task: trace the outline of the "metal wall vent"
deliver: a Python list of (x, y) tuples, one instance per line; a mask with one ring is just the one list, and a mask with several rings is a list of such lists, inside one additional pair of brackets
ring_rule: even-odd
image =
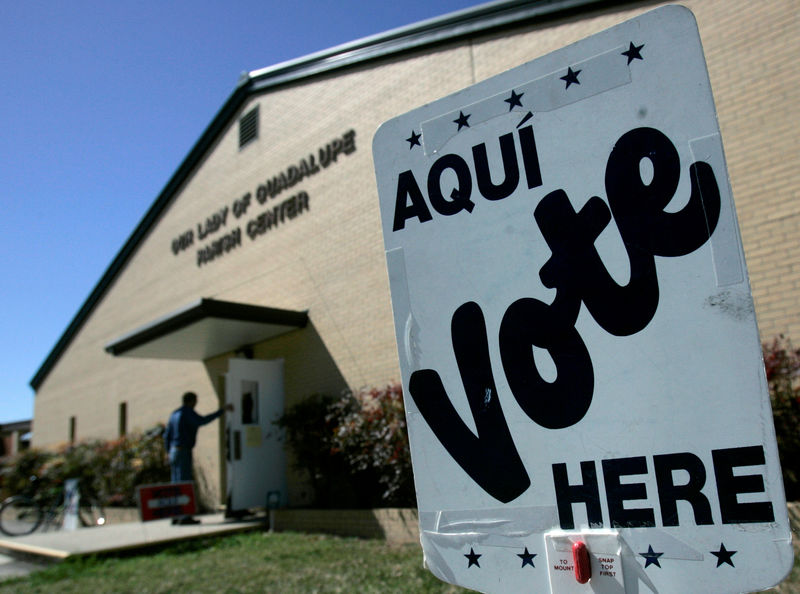
[(259, 113), (258, 106), (257, 106), (239, 119), (239, 147), (241, 148), (258, 137), (258, 133)]

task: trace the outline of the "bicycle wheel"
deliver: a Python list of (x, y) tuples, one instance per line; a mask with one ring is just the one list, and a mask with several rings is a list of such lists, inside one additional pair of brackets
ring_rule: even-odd
[(79, 518), (81, 527), (98, 527), (106, 525), (106, 516), (105, 511), (101, 505), (96, 500), (88, 499), (82, 499), (79, 505)]
[(0, 531), (9, 536), (18, 536), (32, 533), (38, 528), (42, 521), (43, 517), (43, 513), (39, 505), (29, 498), (24, 496), (12, 496), (5, 500), (0, 507)]

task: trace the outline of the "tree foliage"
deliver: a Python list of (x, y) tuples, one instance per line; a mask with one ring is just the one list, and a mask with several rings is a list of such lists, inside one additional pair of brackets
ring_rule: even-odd
[[(39, 494), (45, 491), (60, 493), (66, 479), (78, 478), (81, 493), (101, 501), (104, 505), (136, 506), (136, 485), (169, 482), (169, 470), (166, 464), (160, 425), (143, 434), (133, 434), (114, 440), (89, 440), (62, 447), (54, 451), (31, 448), (4, 462), (0, 476), (0, 494), (4, 498), (13, 494), (26, 493), (34, 487)], [(35, 476), (35, 488), (31, 483)]]

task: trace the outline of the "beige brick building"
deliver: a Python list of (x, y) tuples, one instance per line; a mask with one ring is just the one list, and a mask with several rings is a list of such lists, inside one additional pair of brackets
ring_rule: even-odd
[[(383, 121), (654, 8), (655, 2), (500, 2), (456, 13), (259, 71), (243, 78), (111, 264), (31, 382), (35, 390), (34, 445), (48, 447), (89, 437), (114, 438), (122, 431), (142, 430), (164, 421), (187, 389), (200, 394), (199, 412), (211, 412), (223, 401), (229, 358), (284, 359), (284, 399), (288, 405), (312, 394), (398, 381), (395, 340), (371, 150), (372, 135)], [(799, 340), (800, 227), (798, 125), (795, 111), (800, 102), (798, 0), (692, 0), (684, 3), (695, 13), (706, 55), (763, 340), (782, 333)], [(195, 455), (217, 500), (224, 496), (224, 424), (201, 430)], [(306, 484), (289, 470), (288, 502), (296, 506), (311, 500)]]

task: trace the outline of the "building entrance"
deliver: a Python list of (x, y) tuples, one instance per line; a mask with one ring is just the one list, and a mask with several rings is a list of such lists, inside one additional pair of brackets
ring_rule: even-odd
[(234, 359), (229, 360), (228, 372), (226, 376), (226, 403), (234, 404), (234, 411), (226, 416), (226, 455), (228, 512), (233, 512), (258, 507), (266, 507), (269, 494), (272, 505), (287, 503), (286, 474), (286, 457), (283, 443), (279, 438), (279, 430), (273, 423), (283, 414), (284, 400), (283, 360)]

